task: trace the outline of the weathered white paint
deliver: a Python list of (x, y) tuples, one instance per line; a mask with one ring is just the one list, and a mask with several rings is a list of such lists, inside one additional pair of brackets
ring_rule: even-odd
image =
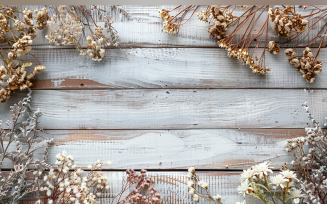
[[(315, 90), (311, 93), (300, 89), (131, 89), (127, 90), (34, 90), (32, 105), (33, 110), (39, 108), (43, 113), (40, 126), (45, 129), (184, 129), (219, 128), (304, 128), (309, 120), (301, 106), (306, 100), (317, 120), (322, 124), (327, 113), (326, 105), (327, 99), (326, 90)], [(18, 92), (13, 95), (6, 104), (0, 106), (0, 113), (4, 121), (9, 119), (9, 106), (26, 96), (26, 92)]]
[[(152, 169), (186, 169), (190, 166), (194, 166), (198, 169), (226, 169), (227, 164), (229, 169), (242, 169), (261, 162), (270, 160), (276, 169), (280, 168), (285, 162), (290, 162), (292, 158), (285, 150), (285, 144), (286, 140), (294, 137), (306, 135), (304, 129), (205, 129), (199, 130), (46, 130), (42, 133), (38, 134), (39, 138), (53, 139), (53, 142), (48, 152), (48, 163), (55, 166), (55, 156), (60, 152), (65, 151), (73, 156), (78, 165), (85, 167), (99, 159), (103, 161), (112, 161), (113, 165), (109, 168), (118, 169), (126, 169), (130, 168), (139, 169), (143, 168)], [(35, 153), (33, 157), (42, 159), (44, 151), (40, 150)], [(8, 162), (3, 164), (3, 168), (13, 168)]]
[[(327, 78), (327, 73), (324, 69), (321, 74), (317, 75), (315, 83), (309, 83), (302, 78), (302, 74), (294, 69), (293, 65), (289, 64), (287, 57), (283, 54), (284, 48), (279, 55), (275, 55), (268, 53), (266, 57), (266, 65), (273, 69), (264, 76), (253, 74), (249, 66), (244, 66), (241, 62), (236, 59), (228, 58), (225, 50), (212, 48), (143, 48), (141, 49), (135, 49), (115, 50), (111, 52), (111, 55), (107, 55), (102, 62), (94, 62), (87, 56), (81, 57), (76, 50), (66, 49), (34, 50), (34, 53), (46, 68), (42, 73), (37, 74), (33, 81), (35, 89), (82, 89), (117, 88), (327, 88), (327, 81), (323, 79)], [(324, 67), (327, 63), (327, 48), (320, 50), (320, 58)], [(318, 49), (313, 49), (314, 54)]]

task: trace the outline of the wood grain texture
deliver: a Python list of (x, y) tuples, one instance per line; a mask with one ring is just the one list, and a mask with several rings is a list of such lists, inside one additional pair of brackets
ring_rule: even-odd
[[(42, 128), (47, 129), (191, 129), (214, 128), (304, 128), (309, 120), (301, 106), (307, 100), (316, 119), (322, 124), (327, 113), (326, 105), (327, 101), (327, 90), (278, 89), (157, 89), (132, 89), (128, 90), (34, 90), (31, 110), (38, 108), (44, 113), (40, 120)], [(11, 97), (6, 104), (0, 106), (0, 112), (4, 122), (9, 118), (9, 106), (26, 96), (26, 92), (18, 92)]]
[[(170, 5), (150, 5), (146, 6), (142, 5), (124, 5), (119, 7), (126, 10), (133, 19), (128, 21), (121, 13), (118, 13), (111, 9), (110, 5), (99, 5), (100, 8), (106, 10), (109, 16), (113, 16), (115, 22), (113, 26), (118, 32), (121, 43), (120, 47), (130, 48), (131, 47), (218, 47), (217, 40), (208, 33), (209, 24), (199, 20), (195, 16), (187, 23), (180, 28), (178, 34), (170, 35), (162, 32), (163, 26), (163, 22), (158, 13), (159, 10), (163, 9), (171, 10), (177, 6)], [(33, 46), (37, 46), (45, 48), (49, 48), (49, 43), (44, 37), (49, 31), (46, 29), (38, 31), (38, 36), (33, 42)], [(327, 21), (323, 20), (314, 26), (314, 27), (310, 33), (298, 46), (303, 46), (307, 44), (309, 40), (316, 36), (321, 27)], [(254, 37), (259, 31), (266, 19), (266, 15), (262, 15), (256, 24), (258, 29), (254, 28), (249, 38)], [(285, 39), (278, 38), (275, 32), (271, 29), (273, 25), (270, 21), (270, 28), (268, 34), (268, 41), (273, 40), (277, 42), (284, 42)], [(42, 8), (45, 6), (37, 6), (24, 5), (15, 7), (20, 9), (26, 7), (32, 10)], [(239, 32), (238, 36), (235, 37), (235, 40), (239, 40), (247, 28), (243, 27)], [(303, 12), (301, 7), (298, 11), (303, 15), (309, 14), (313, 11), (309, 9)], [(298, 38), (291, 43), (286, 44), (286, 47), (291, 47), (302, 38)], [(234, 13), (238, 17), (244, 10), (237, 9)], [(232, 25), (228, 29), (228, 33), (232, 32), (237, 24)], [(206, 5), (199, 7), (196, 13), (206, 9)], [(170, 15), (176, 15), (180, 10), (176, 10)], [(312, 46), (317, 47), (319, 44), (319, 40)], [(191, 15), (192, 11), (186, 15), (186, 19)], [(264, 47), (264, 41), (259, 45)], [(321, 6), (319, 7), (323, 8), (326, 6)], [(255, 46), (256, 41), (252, 46)], [(100, 22), (98, 25), (102, 25)]]
[[(188, 193), (186, 171), (178, 172), (154, 172), (149, 171), (148, 174), (149, 176), (153, 177), (156, 183), (153, 185), (162, 196), (163, 197), (162, 204), (187, 204), (194, 203)], [(219, 172), (197, 172), (198, 176), (209, 184), (209, 191), (213, 196), (218, 194), (222, 196), (222, 202), (225, 204), (235, 204), (236, 202), (240, 202), (244, 200), (243, 196), (239, 195), (236, 189), (240, 182), (239, 182), (238, 178), (241, 173), (240, 171), (232, 172), (224, 171)], [(112, 198), (120, 192), (122, 185), (122, 179), (126, 173), (120, 172), (112, 171), (114, 172), (103, 172), (103, 174), (109, 178), (110, 184), (110, 188), (107, 193), (104, 194), (102, 199), (98, 202), (101, 204), (111, 204)], [(22, 203), (27, 204), (34, 204), (38, 197), (36, 194), (26, 197)], [(259, 201), (250, 197), (247, 197), (247, 203), (255, 204), (259, 204)], [(213, 203), (201, 198), (199, 203), (208, 204)]]
[[(265, 75), (255, 75), (249, 67), (244, 65), (236, 59), (228, 58), (225, 50), (213, 48), (144, 48), (139, 49), (112, 50), (110, 54), (106, 56), (102, 62), (93, 62), (88, 56), (82, 57), (78, 54), (77, 50), (66, 49), (34, 50), (33, 54), (37, 56), (41, 62), (47, 68), (41, 73), (37, 74), (33, 82), (33, 89), (90, 89), (159, 88), (274, 88), (327, 88), (327, 81), (324, 80), (327, 76), (325, 69), (321, 74), (317, 75), (315, 83), (307, 83), (300, 72), (296, 71), (283, 53), (284, 48), (279, 55), (275, 55), (268, 53), (266, 57), (266, 65), (273, 69)], [(321, 50), (319, 58), (322, 61), (323, 65), (327, 64), (327, 48)], [(28, 60), (34, 62), (31, 56)], [(317, 49), (313, 49), (314, 53)]]
[[(140, 169), (144, 168), (149, 169), (186, 169), (191, 166), (193, 166), (198, 169), (219, 169), (240, 170), (264, 161), (271, 161), (273, 166), (278, 169), (286, 162), (290, 162), (293, 158), (285, 150), (286, 140), (292, 138), (306, 135), (304, 129), (207, 129), (203, 130), (46, 130), (38, 135), (40, 139), (54, 139), (48, 153), (48, 164), (55, 166), (56, 156), (59, 152), (65, 151), (69, 154), (73, 156), (78, 165), (86, 168), (89, 164), (93, 163), (98, 159), (105, 161), (112, 161), (111, 169)], [(34, 154), (34, 158), (43, 159), (44, 150), (39, 150)], [(6, 159), (3, 168), (13, 168)]]

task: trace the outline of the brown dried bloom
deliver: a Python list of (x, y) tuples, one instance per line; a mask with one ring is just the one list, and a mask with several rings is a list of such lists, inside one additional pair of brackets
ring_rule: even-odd
[(268, 51), (274, 54), (278, 54), (280, 51), (280, 47), (278, 47), (277, 43), (273, 42), (275, 41), (270, 41), (268, 45)]
[[(163, 32), (170, 34), (176, 34), (178, 31), (181, 25), (182, 25), (188, 22), (194, 14), (196, 10), (199, 6), (192, 5), (185, 8), (181, 11), (175, 16), (171, 16), (169, 13), (181, 7), (181, 5), (169, 11), (165, 9), (159, 10), (159, 15), (163, 20), (163, 26), (165, 29), (165, 31)], [(181, 22), (187, 11), (191, 10), (191, 9), (195, 7), (195, 8), (193, 12), (189, 18), (183, 23), (181, 23)]]
[[(118, 199), (115, 203), (120, 204), (128, 203), (131, 204), (159, 204), (161, 200), (161, 196), (154, 187), (150, 187), (154, 182), (154, 180), (146, 174), (147, 170), (141, 170), (140, 174), (136, 172), (132, 169), (129, 170), (126, 170), (126, 175), (124, 179), (123, 180), (123, 186), (121, 192), (115, 197), (111, 203), (114, 203), (114, 201), (118, 198)], [(126, 196), (122, 198), (122, 195), (126, 193), (129, 190), (130, 193)]]
[(301, 58), (297, 57), (296, 56), (296, 52), (291, 48), (285, 50), (284, 52), (285, 54), (289, 59), (290, 64), (293, 64), (296, 70), (301, 72), (302, 73), (302, 77), (306, 79), (307, 82), (312, 83), (315, 81), (315, 76), (316, 74), (320, 74), (322, 70), (322, 64), (320, 61), (316, 60), (316, 56), (313, 56), (313, 55), (310, 48), (306, 47)]
[(196, 14), (197, 18), (202, 21), (203, 21), (207, 22), (214, 25), (210, 27), (209, 26), (208, 31), (211, 35), (219, 40), (224, 38), (228, 35), (226, 34), (227, 30), (227, 26), (233, 21), (233, 17), (228, 10), (229, 9), (219, 7), (218, 5), (210, 5), (206, 11), (200, 11), (202, 12)]
[[(33, 85), (30, 81), (34, 76), (36, 72), (40, 72), (46, 68), (30, 53), (33, 40), (36, 36), (36, 29), (42, 29), (47, 25), (48, 13), (46, 8), (43, 8), (40, 12), (36, 11), (34, 13), (38, 15), (33, 17), (33, 12), (26, 8), (22, 10), (12, 9), (13, 8), (0, 7), (0, 42), (5, 42), (10, 47), (4, 47), (10, 50), (8, 52), (0, 46), (0, 57), (3, 63), (0, 67), (0, 85), (3, 85), (0, 90), (0, 102), (4, 103), (16, 89), (23, 90)], [(38, 64), (34, 67), (31, 67), (32, 63), (20, 58), (25, 55), (32, 55)], [(12, 24), (15, 29), (11, 30), (9, 25), (9, 21), (13, 22)], [(23, 20), (18, 16), (24, 16)], [(3, 84), (5, 79), (7, 83)], [(34, 19), (36, 20), (34, 25)]]
[(294, 8), (294, 6), (286, 6), (284, 10), (282, 10), (278, 7), (277, 6), (274, 10), (273, 8), (269, 8), (268, 14), (270, 17), (271, 22), (275, 23), (274, 30), (278, 35), (280, 37), (288, 37), (292, 29), (293, 29), (298, 32), (303, 32), (308, 22), (308, 21), (304, 19), (301, 15), (302, 14), (295, 13)]

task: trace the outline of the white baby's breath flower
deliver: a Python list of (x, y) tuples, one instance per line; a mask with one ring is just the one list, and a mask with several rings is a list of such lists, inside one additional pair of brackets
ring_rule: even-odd
[(197, 202), (198, 200), (199, 202), (199, 195), (195, 194), (193, 196), (193, 201)]
[(219, 201), (221, 200), (221, 197), (218, 193), (215, 197), (214, 195), (213, 198)]
[(189, 190), (189, 194), (194, 194), (195, 193), (195, 189), (194, 188), (190, 188)]
[(188, 170), (188, 172), (195, 173), (195, 168), (194, 167), (190, 167)]
[(188, 187), (193, 187), (194, 184), (193, 181), (188, 181), (188, 185), (187, 183)]

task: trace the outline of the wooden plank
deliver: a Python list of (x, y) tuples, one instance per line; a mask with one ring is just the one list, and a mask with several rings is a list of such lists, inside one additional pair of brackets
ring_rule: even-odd
[[(188, 193), (186, 171), (178, 172), (154, 172), (148, 171), (148, 175), (154, 178), (155, 182), (153, 185), (162, 196), (163, 197), (162, 204), (188, 204), (193, 203), (189, 194)], [(208, 182), (209, 186), (209, 191), (213, 196), (218, 194), (222, 196), (222, 203), (230, 204), (243, 201), (245, 198), (237, 193), (237, 187), (240, 183), (238, 179), (241, 172), (235, 172), (221, 171), (219, 172), (197, 172), (200, 178)], [(103, 174), (109, 178), (110, 182), (110, 188), (108, 191), (100, 201), (99, 204), (111, 204), (112, 197), (120, 192), (122, 185), (122, 179), (125, 174), (124, 172), (105, 172), (104, 170)], [(22, 203), (27, 204), (34, 204), (37, 196), (33, 195), (28, 195), (30, 196), (26, 196)], [(246, 197), (247, 203), (256, 204), (261, 203), (256, 199), (250, 197)], [(212, 203), (201, 198), (199, 203), (208, 204)]]
[[(171, 5), (150, 5), (146, 6), (142, 5), (124, 5), (119, 7), (124, 9), (132, 16), (133, 20), (128, 20), (119, 13), (113, 12), (109, 5), (99, 5), (99, 7), (107, 11), (109, 16), (113, 16), (115, 21), (113, 25), (118, 32), (118, 34), (121, 40), (121, 47), (129, 48), (130, 47), (218, 47), (217, 40), (208, 33), (208, 24), (199, 20), (194, 16), (190, 21), (181, 27), (179, 33), (175, 35), (166, 34), (161, 31), (163, 27), (163, 22), (158, 13), (159, 10), (164, 9), (170, 10), (176, 7)], [(45, 29), (38, 32), (38, 36), (34, 40), (33, 45), (47, 49), (49, 48), (49, 43), (44, 37), (49, 30)], [(324, 25), (325, 21), (321, 21), (313, 28), (311, 32), (299, 46), (303, 46), (316, 35), (322, 25)], [(278, 38), (275, 32), (271, 29), (269, 29), (268, 36), (268, 41), (273, 40), (277, 42), (284, 42), (285, 39)], [(40, 9), (45, 6), (39, 6), (24, 5), (20, 6), (15, 6), (15, 8), (24, 8), (26, 7), (32, 10), (36, 9)], [(266, 19), (266, 15), (262, 15), (257, 22), (257, 26), (261, 27)], [(247, 28), (243, 28), (239, 31), (239, 35), (235, 37), (235, 40), (239, 40)], [(244, 12), (244, 10), (237, 10), (233, 13), (237, 16)], [(199, 7), (196, 13), (206, 9), (206, 5)], [(250, 38), (258, 33), (260, 29), (254, 29)], [(236, 24), (228, 29), (228, 33), (232, 33)], [(309, 14), (312, 10), (308, 10), (300, 14)], [(320, 42), (316, 42), (312, 47), (317, 47)], [(294, 43), (290, 44), (286, 44), (286, 47), (292, 47)], [(172, 12), (172, 15), (176, 15), (180, 11)], [(188, 17), (193, 12), (190, 12), (185, 16)], [(264, 42), (259, 45), (264, 47)], [(272, 22), (269, 27), (273, 27)], [(299, 41), (296, 38), (295, 43)]]
[[(56, 156), (59, 152), (65, 151), (73, 156), (78, 165), (86, 168), (91, 163), (99, 159), (103, 161), (112, 161), (111, 169), (140, 169), (144, 168), (149, 169), (186, 169), (191, 166), (195, 166), (198, 169), (234, 169), (241, 170), (261, 162), (270, 160), (274, 168), (278, 169), (286, 162), (291, 162), (292, 156), (285, 151), (286, 140), (292, 138), (306, 135), (304, 129), (201, 129), (197, 130), (47, 130), (39, 134), (39, 138), (50, 139), (54, 139), (48, 153), (48, 164), (55, 166)], [(44, 151), (41, 150), (34, 154), (35, 158), (42, 159)], [(5, 160), (2, 168), (13, 168), (10, 162)]]
[[(33, 89), (94, 89), (147, 88), (327, 88), (327, 73), (324, 69), (321, 74), (317, 75), (315, 83), (309, 83), (302, 78), (302, 74), (294, 69), (294, 66), (289, 63), (287, 57), (282, 53), (275, 55), (268, 53), (266, 56), (266, 66), (268, 66), (273, 70), (263, 76), (253, 74), (251, 69), (236, 59), (228, 58), (225, 50), (208, 48), (143, 48), (137, 49), (113, 50), (110, 55), (106, 56), (102, 62), (94, 62), (87, 56), (81, 57), (76, 50), (64, 49), (33, 50), (33, 54), (38, 57), (41, 63), (46, 66), (46, 70), (41, 73), (37, 74), (33, 82)], [(322, 62), (324, 68), (327, 63), (327, 48), (321, 49), (319, 58)], [(31, 56), (28, 60), (34, 62)], [(313, 49), (314, 54), (317, 49)]]
[[(44, 114), (40, 120), (42, 128), (47, 129), (192, 129), (215, 128), (304, 128), (308, 121), (307, 116), (301, 106), (307, 100), (316, 119), (322, 124), (327, 113), (326, 105), (327, 101), (327, 90), (279, 89), (158, 89), (130, 89), (128, 90), (35, 90), (33, 94), (32, 110), (39, 108)], [(9, 117), (9, 106), (26, 96), (26, 92), (18, 92), (11, 97), (7, 103), (0, 106), (1, 117), (5, 122)]]

